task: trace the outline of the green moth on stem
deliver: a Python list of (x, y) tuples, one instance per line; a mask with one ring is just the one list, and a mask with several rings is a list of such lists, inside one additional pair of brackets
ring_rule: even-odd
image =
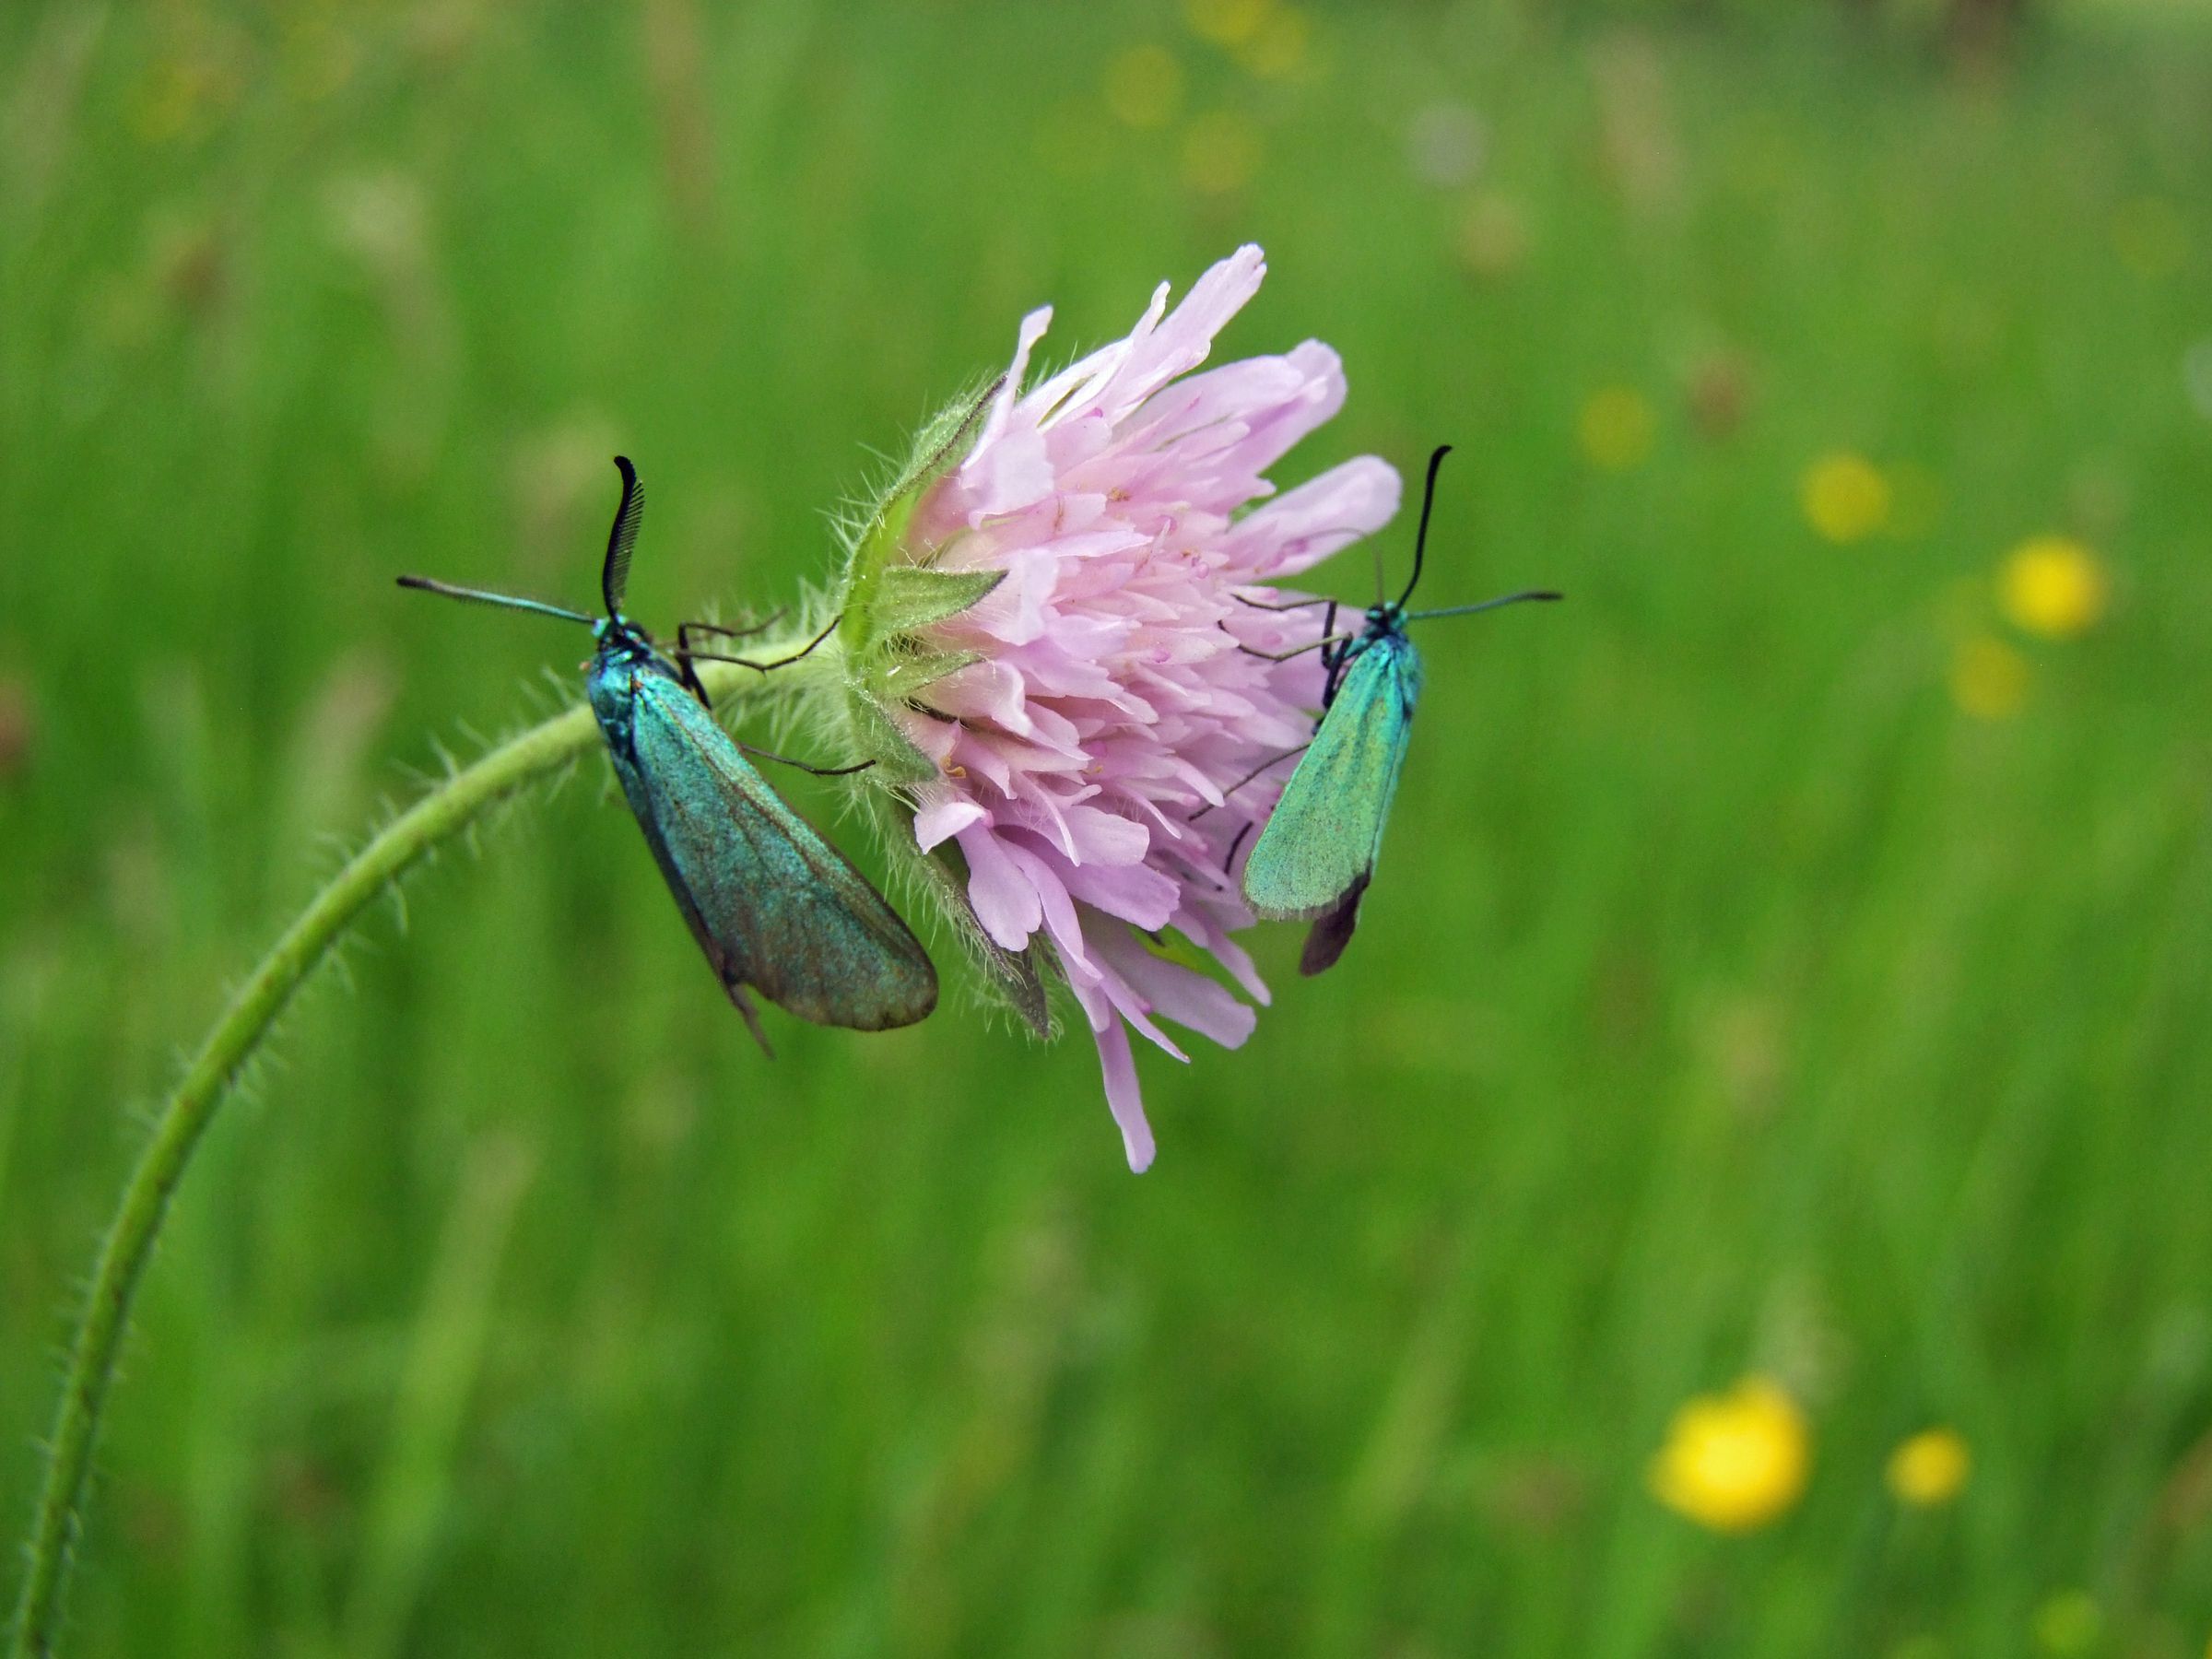
[(624, 485), (602, 570), (603, 618), (534, 601), (412, 577), (400, 577), (401, 586), (582, 622), (593, 628), (597, 648), (587, 671), (588, 697), (628, 803), (687, 924), (723, 987), (765, 1051), (770, 1045), (745, 992), (748, 985), (802, 1019), (830, 1026), (877, 1031), (916, 1023), (935, 1009), (938, 988), (935, 968), (910, 929), (864, 876), (774, 792), (710, 712), (695, 664), (717, 660), (767, 675), (820, 649), (838, 624), (834, 620), (795, 652), (770, 660), (701, 652), (689, 643), (692, 630), (739, 640), (758, 631), (685, 623), (673, 661), (620, 608), (643, 505), (642, 489), (630, 461), (616, 457)]
[[(437, 848), (467, 831), (503, 801), (571, 765), (600, 740), (604, 730), (594, 710), (580, 704), (529, 729), (457, 771), (375, 834), (317, 894), (233, 994), (160, 1109), (101, 1242), (70, 1347), (29, 1536), (21, 1552), (25, 1571), (5, 1648), (10, 1659), (46, 1659), (56, 1648), (98, 1438), (138, 1287), (179, 1185), (206, 1130), (281, 1015), (348, 927)], [(686, 707), (753, 692), (766, 684), (766, 665), (800, 657), (818, 633), (765, 639), (747, 660), (678, 648)], [(417, 581), (409, 585), (598, 625), (598, 618), (537, 603)], [(602, 582), (618, 594), (636, 523), (635, 512), (618, 517)], [(688, 720), (661, 709), (658, 718)], [(656, 688), (660, 677), (640, 671)]]

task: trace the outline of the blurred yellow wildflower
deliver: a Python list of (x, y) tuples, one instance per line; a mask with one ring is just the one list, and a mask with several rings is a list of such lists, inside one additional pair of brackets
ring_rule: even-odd
[(1888, 1462), (1886, 1478), (1892, 1494), (1901, 1502), (1917, 1507), (1936, 1507), (1952, 1501), (1965, 1487), (1971, 1472), (1971, 1459), (1967, 1442), (1954, 1429), (1935, 1428), (1912, 1435), (1897, 1447)]
[(1695, 1396), (1676, 1413), (1664, 1445), (1650, 1465), (1649, 1485), (1656, 1499), (1676, 1512), (1717, 1532), (1742, 1533), (1768, 1524), (1793, 1508), (1804, 1493), (1810, 1470), (1810, 1434), (1805, 1416), (1794, 1398), (1774, 1380), (1754, 1374), (1723, 1394)]
[(1305, 14), (1287, 6), (1269, 6), (1257, 28), (1238, 51), (1239, 60), (1251, 74), (1265, 79), (1289, 79), (1307, 68), (1311, 31), (1310, 22)]
[(1964, 712), (1980, 719), (1995, 720), (2016, 715), (2025, 701), (2030, 677), (2029, 664), (2019, 652), (2003, 641), (1983, 634), (1959, 641), (1954, 652), (1948, 683), (1955, 702)]
[(1121, 52), (1107, 65), (1102, 89), (1108, 111), (1127, 125), (1144, 130), (1166, 126), (1181, 107), (1183, 85), (1182, 66), (1171, 53), (1159, 45), (1142, 45)]
[(1216, 111), (1194, 118), (1184, 136), (1182, 159), (1183, 179), (1193, 189), (1205, 194), (1228, 194), (1248, 183), (1258, 168), (1263, 152), (1259, 131), (1247, 118), (1229, 111)]
[(1882, 530), (1888, 521), (1892, 501), (1891, 485), (1883, 473), (1864, 456), (1853, 452), (1834, 452), (1820, 457), (1806, 468), (1801, 481), (1801, 501), (1806, 520), (1823, 538), (1841, 546), (1860, 541)]
[(1603, 470), (1618, 471), (1634, 467), (1648, 458), (1655, 441), (1656, 420), (1651, 403), (1636, 389), (1625, 386), (1609, 386), (1593, 393), (1582, 407), (1578, 422), (1578, 438), (1587, 460)]
[(1235, 47), (1253, 39), (1275, 7), (1275, 0), (1185, 0), (1183, 8), (1186, 24), (1194, 34), (1223, 47)]
[(2033, 1634), (2040, 1650), (2061, 1658), (2088, 1653), (2097, 1645), (2103, 1630), (2102, 1613), (2095, 1600), (2085, 1591), (2074, 1590), (2054, 1594), (2038, 1607), (2033, 1617)]
[(2095, 625), (2104, 614), (2109, 596), (2109, 582), (2102, 564), (2084, 544), (2063, 535), (2040, 535), (2021, 543), (2007, 558), (1999, 577), (1999, 603), (2006, 618), (2021, 630), (2053, 639), (2075, 638)]

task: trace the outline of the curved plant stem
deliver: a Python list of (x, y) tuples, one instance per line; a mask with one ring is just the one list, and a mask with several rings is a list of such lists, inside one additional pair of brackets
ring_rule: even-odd
[[(381, 830), (315, 897), (235, 994), (160, 1111), (100, 1248), (71, 1348), (26, 1559), (26, 1574), (7, 1651), (13, 1659), (45, 1659), (53, 1653), (97, 1435), (135, 1290), (180, 1180), (205, 1130), (271, 1027), (347, 927), (410, 867), (508, 796), (593, 748), (599, 735), (589, 709), (580, 705), (535, 726), (458, 771)], [(706, 664), (700, 670), (711, 692), (723, 693), (755, 677), (728, 664)], [(782, 654), (794, 646), (771, 642), (759, 648), (763, 659)]]

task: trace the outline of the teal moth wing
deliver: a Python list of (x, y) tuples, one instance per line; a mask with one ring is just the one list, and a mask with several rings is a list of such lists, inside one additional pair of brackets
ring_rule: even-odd
[(920, 943), (874, 887), (773, 790), (672, 671), (655, 658), (632, 656), (594, 666), (593, 695), (624, 790), (672, 892), (733, 1003), (753, 1021), (743, 990), (751, 986), (792, 1014), (815, 1023), (868, 1031), (916, 1023), (935, 1009), (938, 989), (935, 972)]
[(1310, 919), (1333, 915), (1348, 899), (1353, 906), (1371, 876), (1404, 761), (1421, 677), (1418, 653), (1402, 630), (1379, 631), (1353, 655), (1318, 730), (1262, 830), (1241, 874), (1243, 894), (1260, 915), (1272, 919)]

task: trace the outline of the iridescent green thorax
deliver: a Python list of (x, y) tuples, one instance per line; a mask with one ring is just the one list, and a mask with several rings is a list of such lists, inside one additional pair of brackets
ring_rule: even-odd
[(633, 725), (636, 676), (643, 672), (680, 682), (677, 670), (657, 651), (642, 630), (618, 615), (594, 624), (596, 650), (587, 671), (587, 698), (611, 747), (627, 743)]
[(1369, 607), (1360, 634), (1345, 643), (1339, 655), (1331, 660), (1324, 705), (1324, 713), (1345, 691), (1361, 664), (1370, 662), (1367, 674), (1385, 672), (1393, 678), (1396, 700), (1403, 704), (1405, 717), (1409, 719), (1422, 684), (1422, 665), (1406, 629), (1407, 614), (1404, 603), (1394, 601)]

